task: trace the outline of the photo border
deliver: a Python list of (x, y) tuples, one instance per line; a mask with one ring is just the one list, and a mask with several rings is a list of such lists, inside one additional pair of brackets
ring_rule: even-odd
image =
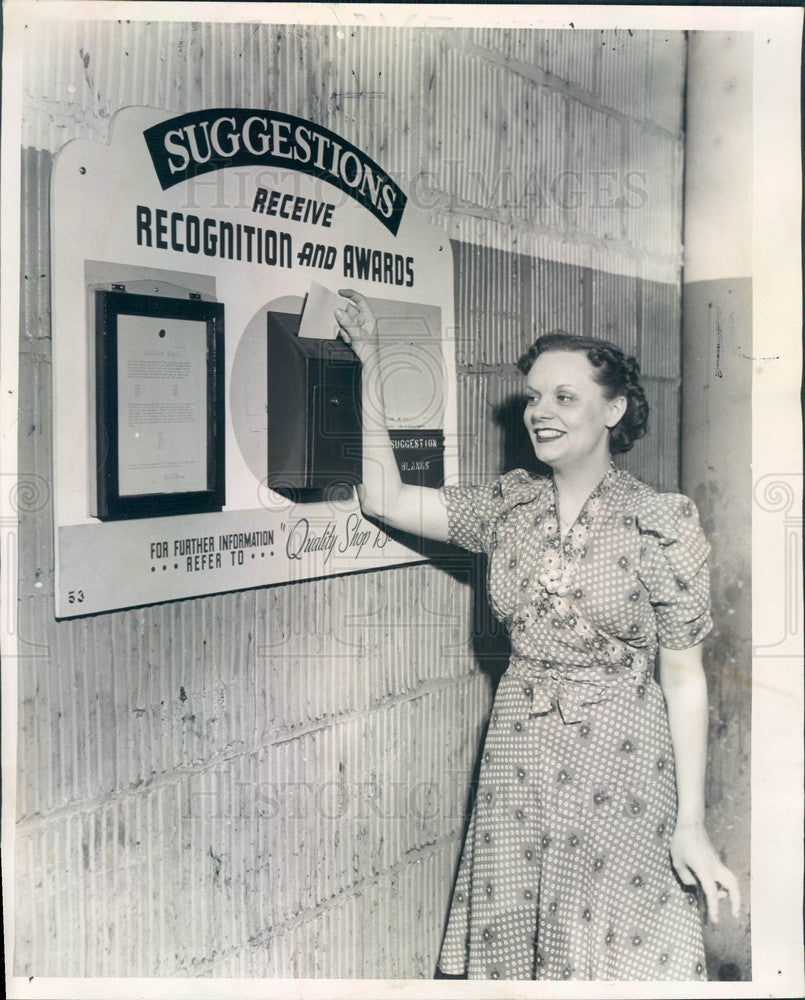
[[(0, 374), (4, 485), (16, 482), (17, 393), (19, 309), (21, 78), (21, 39), (28, 19), (127, 18), (140, 20), (231, 21), (246, 19), (276, 23), (456, 27), (495, 21), (508, 27), (601, 28), (614, 27), (752, 31), (755, 37), (754, 156), (753, 355), (767, 359), (763, 373), (753, 376), (753, 625), (752, 780), (753, 980), (747, 983), (624, 984), (492, 983), (350, 980), (23, 979), (6, 974), (9, 997), (93, 996), (216, 997), (410, 997), (643, 996), (738, 997), (801, 995), (802, 867), (802, 716), (801, 607), (793, 624), (787, 616), (802, 587), (801, 557), (782, 563), (781, 535), (790, 528), (801, 544), (801, 430), (800, 409), (801, 335), (801, 190), (799, 98), (802, 13), (798, 8), (583, 6), (331, 5), (237, 4), (18, 2), (4, 8), (2, 188), (2, 273), (0, 279), (3, 366)], [(3, 633), (3, 725), (2, 730), (4, 919), (7, 961), (13, 947), (13, 863), (17, 704), (15, 665), (19, 655), (12, 620)], [(3, 552), (2, 601), (12, 617), (16, 606), (16, 564), (13, 559), (18, 517), (12, 488), (0, 491)], [(761, 637), (783, 632), (790, 641), (776, 653), (763, 653)], [(770, 482), (791, 500), (776, 504), (768, 499)]]

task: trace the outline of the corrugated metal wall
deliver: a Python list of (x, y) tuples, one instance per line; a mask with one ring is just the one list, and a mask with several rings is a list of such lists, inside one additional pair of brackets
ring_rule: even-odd
[[(19, 801), (15, 973), (20, 975), (432, 977), (463, 828), (463, 809), (490, 694), (488, 675), (506, 652), (502, 638), (488, 635), (476, 564), (462, 558), (55, 623), (51, 510), (45, 498), (22, 509), (20, 569)], [(539, 331), (590, 328), (641, 352), (655, 409), (655, 434), (630, 456), (627, 465), (656, 486), (677, 486), (679, 271), (684, 38), (677, 34), (159, 24), (108, 21), (30, 27), (24, 103), (20, 470), (50, 482), (50, 360), (48, 186), (53, 153), (74, 136), (107, 139), (110, 117), (121, 106), (145, 103), (171, 112), (225, 105), (277, 108), (316, 120), (355, 142), (392, 172), (454, 240), (462, 475), (470, 481), (496, 472), (518, 454), (508, 403), (518, 383), (514, 360)], [(613, 173), (614, 197), (598, 195), (602, 173)]]

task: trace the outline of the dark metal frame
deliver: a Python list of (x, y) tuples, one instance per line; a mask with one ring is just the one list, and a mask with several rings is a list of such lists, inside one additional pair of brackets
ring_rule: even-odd
[[(225, 375), (224, 304), (196, 299), (181, 299), (116, 291), (95, 291), (96, 425), (96, 457), (98, 517), (102, 520), (121, 520), (220, 511), (225, 503)], [(121, 315), (206, 322), (207, 329), (207, 490), (177, 493), (156, 493), (121, 497), (119, 491), (119, 452), (117, 399), (118, 319)]]

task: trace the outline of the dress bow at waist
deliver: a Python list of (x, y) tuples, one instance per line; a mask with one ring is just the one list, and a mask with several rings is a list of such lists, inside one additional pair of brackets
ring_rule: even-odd
[(513, 654), (506, 674), (522, 681), (524, 695), (530, 700), (532, 707), (529, 717), (548, 714), (557, 708), (564, 723), (568, 724), (582, 721), (586, 715), (585, 708), (605, 702), (628, 690), (635, 690), (638, 696), (643, 696), (650, 681), (645, 657), (637, 655), (630, 669), (613, 670), (612, 676), (602, 676), (601, 672), (607, 670), (607, 663), (595, 668), (580, 668), (571, 672), (555, 665)]

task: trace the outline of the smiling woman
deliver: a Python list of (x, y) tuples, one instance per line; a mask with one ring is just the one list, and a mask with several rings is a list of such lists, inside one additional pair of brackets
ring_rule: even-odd
[(613, 465), (610, 456), (627, 451), (647, 430), (648, 409), (636, 361), (608, 342), (556, 333), (538, 339), (517, 364), (526, 376), (527, 403), (523, 417), (538, 458), (552, 469), (551, 476), (535, 480), (516, 469), (488, 486), (443, 489), (452, 542), (490, 554), (489, 591), (495, 614), (509, 626), (513, 654), (499, 686), (482, 760), (478, 797), (466, 841), (440, 959), (442, 971), (477, 978), (684, 980), (705, 978), (701, 923), (694, 897), (681, 886), (702, 885), (714, 921), (720, 896), (730, 894), (734, 914), (740, 904), (735, 879), (715, 855), (703, 826), (707, 704), (700, 642), (711, 627), (705, 541), (692, 503), (683, 496), (657, 493)]
[(532, 436), (537, 457), (556, 470), (582, 460), (592, 461), (605, 457), (608, 450), (608, 432), (622, 418), (626, 405), (625, 396), (620, 395), (608, 400), (595, 380), (593, 370), (582, 354), (564, 352), (544, 353), (533, 366), (528, 377), (528, 401), (524, 415), (525, 424)]
[(708, 548), (693, 503), (683, 495), (658, 493), (612, 464), (612, 455), (627, 452), (648, 429), (648, 410), (637, 361), (608, 342), (558, 332), (539, 338), (517, 364), (526, 377), (525, 423), (538, 459), (551, 468), (551, 475), (537, 478), (518, 468), (483, 486), (434, 489), (402, 486), (386, 431), (374, 318), (363, 296), (346, 290), (347, 308), (336, 311), (341, 333), (363, 360), (366, 400), (364, 481), (358, 492), (364, 510), (398, 527), (489, 555), (489, 596), (493, 611), (509, 630), (513, 655), (498, 688), (481, 761), (478, 791), (464, 846), (439, 961), (442, 973), (475, 979), (700, 980), (706, 977), (701, 921), (691, 887), (701, 885), (711, 919), (717, 920), (720, 899), (729, 894), (734, 916), (740, 904), (736, 879), (717, 857), (704, 829), (704, 781), (708, 709), (700, 643), (711, 627), (707, 562)]
[[(533, 437), (537, 458), (556, 469), (558, 463), (567, 467), (574, 457), (593, 459), (628, 451), (648, 431), (648, 405), (639, 379), (640, 369), (637, 361), (610, 343), (592, 338), (573, 336), (561, 330), (539, 338), (519, 361), (518, 366), (527, 377), (527, 404), (524, 416), (525, 425)], [(543, 454), (537, 446), (567, 438), (571, 446), (570, 454), (553, 449)]]

